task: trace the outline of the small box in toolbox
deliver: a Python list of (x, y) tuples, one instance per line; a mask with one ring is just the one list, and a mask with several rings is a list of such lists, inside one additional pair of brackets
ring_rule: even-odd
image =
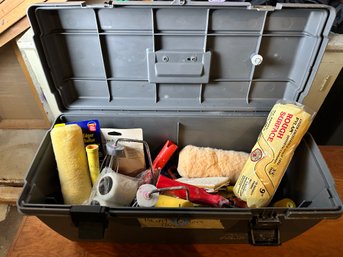
[[(280, 4), (276, 6), (253, 7), (248, 3), (217, 3), (184, 1), (162, 2), (115, 2), (100, 6), (89, 6), (82, 4), (34, 5), (27, 11), (35, 34), (34, 39), (51, 89), (63, 114), (57, 118), (56, 123), (98, 118), (101, 127), (130, 128), (142, 128), (154, 158), (166, 140), (171, 139), (181, 148), (189, 144), (249, 152), (254, 145), (269, 112), (278, 99), (301, 102), (308, 96), (313, 79), (328, 41), (327, 37), (335, 16), (334, 12), (329, 6)], [(296, 202), (298, 208), (276, 208), (270, 207), (250, 209), (230, 208), (157, 208), (82, 206), (75, 206), (63, 204), (57, 169), (49, 132), (41, 144), (27, 175), (23, 191), (18, 201), (18, 209), (26, 215), (34, 215), (60, 234), (72, 240), (90, 239), (123, 242), (251, 243), (257, 245), (275, 245), (288, 240), (307, 230), (323, 219), (340, 217), (342, 213), (342, 204), (336, 191), (334, 181), (311, 135), (306, 135), (297, 149), (285, 175), (281, 190)]]

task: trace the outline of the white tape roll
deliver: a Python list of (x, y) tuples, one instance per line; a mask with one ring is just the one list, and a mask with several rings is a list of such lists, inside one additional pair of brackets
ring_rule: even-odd
[(128, 206), (133, 200), (136, 194), (138, 185), (138, 181), (134, 178), (117, 173), (111, 172), (101, 177), (97, 186), (97, 198), (104, 201), (108, 204), (122, 206)]
[(102, 206), (113, 207), (113, 203), (109, 203), (105, 201), (97, 196), (93, 198), (91, 202), (91, 205), (98, 205)]
[(156, 188), (154, 185), (148, 184), (144, 184), (140, 186), (136, 194), (137, 202), (140, 207), (153, 207), (157, 202), (159, 197), (159, 193), (154, 193), (150, 195), (148, 194), (154, 190), (156, 190)]

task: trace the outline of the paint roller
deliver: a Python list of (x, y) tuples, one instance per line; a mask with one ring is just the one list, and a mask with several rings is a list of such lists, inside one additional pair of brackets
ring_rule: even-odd
[(98, 177), (100, 172), (99, 163), (99, 146), (96, 144), (91, 144), (86, 146), (86, 150), (88, 163), (90, 175), (91, 177), (92, 185), (94, 185)]
[(274, 105), (267, 118), (267, 120), (250, 154), (250, 157), (246, 163), (233, 189), (236, 196), (247, 202), (247, 205), (252, 208), (267, 206), (271, 201), (292, 158), (295, 150), (309, 127), (313, 118), (313, 113), (304, 106), (295, 102), (280, 101)]
[(206, 147), (198, 147), (191, 145), (187, 145), (181, 150), (179, 155), (178, 170), (179, 173), (182, 177), (189, 178), (222, 177), (227, 177), (231, 180), (229, 181), (234, 184), (238, 178), (243, 168), (246, 161), (248, 160), (249, 154), (244, 152), (229, 150), (224, 150)]
[(185, 190), (188, 198), (189, 193), (187, 188), (183, 186), (179, 186), (166, 188), (157, 189), (154, 185), (148, 184), (143, 184), (138, 189), (136, 194), (136, 198), (138, 206), (143, 207), (163, 207), (174, 208), (189, 207), (193, 207), (193, 204), (188, 200), (177, 198), (170, 196), (159, 194), (165, 191), (176, 190)]
[(87, 200), (91, 192), (91, 182), (89, 174), (86, 155), (84, 145), (82, 131), (78, 125), (72, 124), (73, 125), (57, 126), (52, 129), (50, 135), (57, 165), (63, 198), (65, 204), (82, 204)]

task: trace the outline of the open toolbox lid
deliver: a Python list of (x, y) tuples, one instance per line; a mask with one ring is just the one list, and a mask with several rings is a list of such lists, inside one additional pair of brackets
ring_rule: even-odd
[(291, 100), (301, 102), (308, 93), (328, 41), (328, 35), (335, 16), (334, 9), (323, 5), (303, 5), (279, 4), (275, 7), (267, 6), (252, 6), (248, 3), (212, 3), (200, 1), (179, 1), (172, 2), (115, 2), (101, 6), (87, 6), (81, 3), (42, 5), (34, 5), (29, 9), (28, 14), (35, 34), (34, 39), (51, 89), (62, 112), (75, 111), (135, 110), (170, 111), (269, 111), (277, 99)]

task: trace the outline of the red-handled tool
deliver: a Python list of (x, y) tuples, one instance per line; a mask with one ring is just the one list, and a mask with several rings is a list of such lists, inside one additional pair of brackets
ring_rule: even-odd
[(178, 147), (172, 141), (168, 140), (163, 147), (153, 162), (153, 166), (152, 164), (154, 170), (157, 169), (162, 169), (166, 164), (177, 149)]
[[(224, 205), (230, 205), (231, 203), (230, 201), (222, 196), (218, 195), (214, 195), (207, 193), (204, 189), (194, 186), (176, 181), (168, 178), (162, 175), (160, 175), (157, 182), (156, 187), (160, 189), (162, 188), (166, 188), (178, 186), (183, 186), (188, 189), (189, 197), (189, 201), (195, 203), (208, 205), (216, 207), (221, 207)], [(186, 190), (172, 190), (167, 193), (169, 193), (183, 199), (187, 199), (187, 194)]]

